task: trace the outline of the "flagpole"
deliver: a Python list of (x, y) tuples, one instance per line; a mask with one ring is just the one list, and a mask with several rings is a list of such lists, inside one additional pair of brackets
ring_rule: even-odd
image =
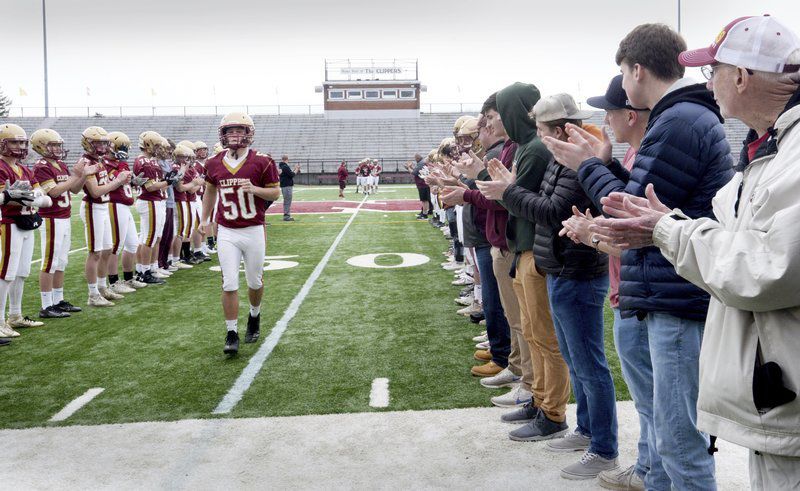
[(44, 95), (45, 113), (45, 117), (49, 117), (49, 102), (48, 79), (47, 45), (46, 22), (46, 0), (42, 0), (42, 10), (43, 32), (44, 67)]

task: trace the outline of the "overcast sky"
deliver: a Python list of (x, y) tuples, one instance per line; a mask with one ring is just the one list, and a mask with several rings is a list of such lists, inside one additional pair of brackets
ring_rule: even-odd
[[(313, 91), (324, 79), (324, 58), (418, 58), (420, 79), (428, 88), (422, 103), (457, 102), (482, 102), (490, 93), (514, 81), (534, 82), (544, 94), (568, 92), (580, 99), (603, 93), (610, 78), (619, 71), (613, 60), (619, 40), (637, 24), (660, 21), (677, 28), (678, 0), (462, 1), (415, 0), (366, 2), (351, 0), (323, 1), (294, 0), (277, 2), (269, 0), (149, 0), (127, 1), (47, 0), (50, 106), (218, 105), (321, 104), (321, 95)], [(5, 61), (0, 72), (0, 88), (19, 106), (44, 106), (41, 0), (0, 0)], [(681, 30), (691, 48), (708, 45), (728, 22), (739, 16), (771, 13), (800, 32), (800, 0), (758, 1), (734, 0), (682, 0)], [(688, 72), (699, 80), (699, 71)]]

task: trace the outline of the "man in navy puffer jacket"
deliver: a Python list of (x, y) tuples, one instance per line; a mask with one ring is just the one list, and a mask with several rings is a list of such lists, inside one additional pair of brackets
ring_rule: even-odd
[[(678, 55), (687, 48), (681, 36), (664, 25), (646, 24), (637, 27), (621, 41), (616, 57), (623, 75), (623, 85), (632, 106), (652, 109), (648, 127), (630, 174), (614, 163), (608, 166), (594, 155), (595, 139), (575, 128), (569, 128), (572, 143), (544, 141), (559, 162), (577, 171), (581, 185), (599, 209), (601, 199), (616, 190), (643, 197), (646, 184), (653, 183), (660, 199), (671, 208), (680, 208), (689, 218), (713, 217), (711, 200), (719, 189), (733, 177), (733, 162), (722, 124), (723, 120), (711, 93), (702, 85), (683, 78), (684, 69), (678, 61)], [(646, 488), (715, 489), (713, 457), (707, 452), (708, 440), (695, 426), (698, 385), (698, 359), (709, 298), (705, 292), (680, 277), (655, 246), (623, 252), (621, 263), (620, 306), (623, 317), (636, 316), (646, 322), (651, 353), (654, 433), (648, 440), (662, 462), (645, 475)]]

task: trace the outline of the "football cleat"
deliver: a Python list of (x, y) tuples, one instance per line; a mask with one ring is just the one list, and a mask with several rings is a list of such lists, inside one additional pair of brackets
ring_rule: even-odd
[(40, 318), (63, 318), (72, 316), (68, 312), (60, 310), (57, 306), (52, 305), (40, 310), (39, 315)]
[(124, 296), (115, 292), (109, 288), (100, 288), (99, 291), (101, 296), (107, 300), (119, 300), (124, 298)]
[(20, 328), (27, 328), (43, 326), (45, 324), (39, 321), (35, 321), (26, 316), (24, 317), (20, 314), (9, 315), (7, 320), (7, 324), (11, 329)]
[(125, 281), (126, 285), (134, 289), (139, 289), (144, 288), (148, 286), (148, 284), (139, 280), (140, 279), (133, 278)]
[(1, 338), (0, 339), (0, 346), (7, 346), (11, 344), (11, 342), (9, 339)]
[(118, 281), (114, 283), (108, 288), (113, 292), (121, 295), (128, 293), (132, 293), (136, 291), (135, 289), (127, 285), (126, 282)]
[(163, 279), (155, 276), (152, 271), (149, 270), (141, 275), (141, 281), (146, 284), (162, 284), (167, 283)]
[(226, 336), (226, 340), (223, 352), (228, 355), (235, 355), (238, 353), (239, 345), (239, 337), (237, 332), (233, 331), (228, 331)]
[(98, 294), (99, 295), (90, 295), (87, 301), (87, 305), (91, 306), (100, 307), (108, 307), (116, 305), (109, 300)]
[(247, 329), (245, 339), (245, 343), (253, 343), (257, 341), (260, 335), (260, 314), (256, 316), (248, 315)]
[(163, 280), (170, 277), (172, 275), (170, 274), (164, 274), (165, 271), (161, 270), (151, 271), (153, 270), (149, 271), (149, 272), (152, 277), (161, 280)]
[(193, 267), (192, 265), (188, 263), (181, 260), (174, 263), (173, 264), (176, 269), (186, 270), (187, 269), (192, 269)]
[(65, 300), (62, 300), (53, 306), (64, 312), (71, 312), (73, 313), (82, 311), (82, 308), (73, 305)]
[(172, 271), (168, 270), (169, 269), (157, 268), (154, 274), (157, 273), (162, 275), (166, 277), (172, 276)]
[(20, 333), (16, 331), (6, 324), (0, 324), (0, 338), (4, 338), (19, 337)]

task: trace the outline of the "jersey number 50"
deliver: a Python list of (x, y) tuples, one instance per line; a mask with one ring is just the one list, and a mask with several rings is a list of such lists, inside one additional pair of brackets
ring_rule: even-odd
[[(253, 194), (246, 193), (240, 188), (236, 189), (228, 187), (229, 188), (220, 188), (219, 192), (219, 196), (223, 209), (223, 216), (229, 220), (235, 220), (240, 217), (246, 220), (253, 219), (256, 215), (256, 208)], [(230, 199), (234, 193), (236, 196), (236, 202)]]

